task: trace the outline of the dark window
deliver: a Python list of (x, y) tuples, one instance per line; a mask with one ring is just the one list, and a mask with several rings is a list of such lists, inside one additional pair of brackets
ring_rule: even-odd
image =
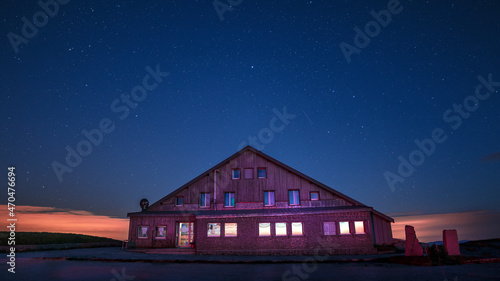
[(253, 168), (245, 168), (244, 171), (244, 178), (247, 179), (252, 179), (253, 177)]
[(234, 207), (235, 205), (235, 193), (233, 192), (227, 192), (229, 193), (225, 193), (225, 202), (224, 206), (227, 207)]
[(265, 191), (264, 194), (264, 200), (265, 206), (274, 206), (275, 204), (275, 200), (274, 191)]
[(300, 204), (299, 195), (299, 191), (297, 190), (289, 190), (289, 205), (298, 205)]
[(166, 238), (166, 226), (156, 226), (155, 237), (157, 239)]
[(233, 169), (232, 172), (232, 179), (240, 179), (240, 169)]
[(138, 238), (148, 238), (148, 233), (149, 227), (147, 226), (138, 226)]
[(183, 206), (183, 197), (176, 197), (176, 206)]
[(267, 176), (266, 168), (258, 168), (258, 178), (266, 178)]
[(311, 192), (310, 195), (310, 200), (314, 201), (315, 200), (319, 200), (319, 192)]
[(210, 205), (210, 193), (201, 193), (200, 196), (200, 207), (209, 207)]

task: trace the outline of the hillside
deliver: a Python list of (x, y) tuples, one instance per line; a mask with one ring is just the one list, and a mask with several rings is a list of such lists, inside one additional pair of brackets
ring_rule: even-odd
[[(77, 234), (59, 233), (37, 232), (16, 232), (15, 243), (16, 241), (16, 246), (21, 245), (34, 245), (55, 244), (78, 243), (94, 243), (113, 242), (117, 242), (121, 243), (121, 241), (116, 240), (108, 238), (87, 235)], [(9, 232), (0, 232), (0, 246), (8, 246)]]

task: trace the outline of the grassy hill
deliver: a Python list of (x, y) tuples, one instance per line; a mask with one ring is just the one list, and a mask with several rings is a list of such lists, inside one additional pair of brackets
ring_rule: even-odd
[[(88, 243), (111, 242), (122, 242), (120, 241), (108, 238), (94, 236), (78, 234), (57, 233), (39, 232), (16, 232), (16, 245), (35, 245), (54, 244), (77, 243)], [(0, 246), (8, 246), (7, 242), (9, 237), (9, 232), (0, 232)]]

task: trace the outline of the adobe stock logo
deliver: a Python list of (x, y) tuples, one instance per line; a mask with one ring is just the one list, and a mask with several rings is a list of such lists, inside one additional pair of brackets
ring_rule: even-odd
[(49, 16), (52, 18), (58, 14), (60, 7), (59, 5), (63, 5), (67, 4), (71, 0), (52, 0), (48, 0), (44, 2), (40, 0), (38, 4), (42, 10), (35, 12), (32, 17), (32, 21), (30, 21), (25, 17), (21, 18), (23, 25), (21, 29), (21, 35), (11, 32), (7, 33), (7, 37), (16, 55), (19, 51), (19, 46), (22, 44), (28, 44), (30, 39), (34, 38), (37, 34), (39, 29), (43, 27), (47, 24), (49, 20)]
[(235, 7), (239, 6), (243, 1), (244, 0), (227, 0), (228, 4), (221, 2), (223, 1), (218, 0), (214, 0), (214, 2), (212, 3), (215, 10), (221, 22), (225, 19), (223, 15), (226, 11), (233, 12)]
[(359, 54), (363, 48), (367, 47), (371, 41), (369, 37), (373, 38), (379, 35), (381, 31), (381, 27), (387, 27), (391, 23), (392, 19), (392, 15), (396, 15), (402, 12), (403, 8), (398, 0), (390, 0), (387, 4), (387, 10), (383, 9), (376, 13), (373, 9), (370, 13), (375, 20), (376, 21), (370, 21), (366, 24), (364, 28), (364, 33), (360, 28), (356, 26), (354, 28), (355, 33), (354, 40), (355, 47), (345, 42), (340, 42), (339, 46), (347, 62), (350, 63), (351, 61), (351, 56), (354, 54)]
[[(398, 156), (399, 163), (396, 174), (390, 171), (386, 171), (383, 175), (392, 192), (394, 192), (396, 183), (402, 183), (416, 171), (416, 168), (424, 163), (427, 157), (429, 157), (436, 151), (437, 145), (445, 142), (449, 138), (445, 130), (439, 127), (432, 130), (430, 138), (426, 138), (422, 140), (415, 139), (414, 142), (418, 149), (411, 151), (406, 159), (401, 155)], [(455, 131), (459, 129), (463, 123), (463, 120), (471, 117), (473, 112), (478, 109), (481, 101), (485, 101), (490, 98), (491, 94), (498, 93), (495, 87), (500, 87), (500, 81), (493, 81), (492, 74), (489, 74), (487, 80), (480, 75), (476, 78), (481, 82), (475, 88), (475, 93), (464, 98), (463, 102), (458, 104), (454, 103), (451, 108), (444, 111), (443, 115), (443, 121), (449, 125), (451, 130)]]

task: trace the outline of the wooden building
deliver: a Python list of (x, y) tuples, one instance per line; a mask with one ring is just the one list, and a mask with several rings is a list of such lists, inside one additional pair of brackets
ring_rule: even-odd
[(391, 218), (301, 173), (271, 157), (248, 146), (213, 167), (150, 206), (142, 201), (142, 212), (130, 213), (129, 248), (191, 248), (198, 254), (287, 255), (310, 255), (323, 253), (336, 254), (366, 254), (375, 252), (374, 244), (383, 244), (392, 242)]

